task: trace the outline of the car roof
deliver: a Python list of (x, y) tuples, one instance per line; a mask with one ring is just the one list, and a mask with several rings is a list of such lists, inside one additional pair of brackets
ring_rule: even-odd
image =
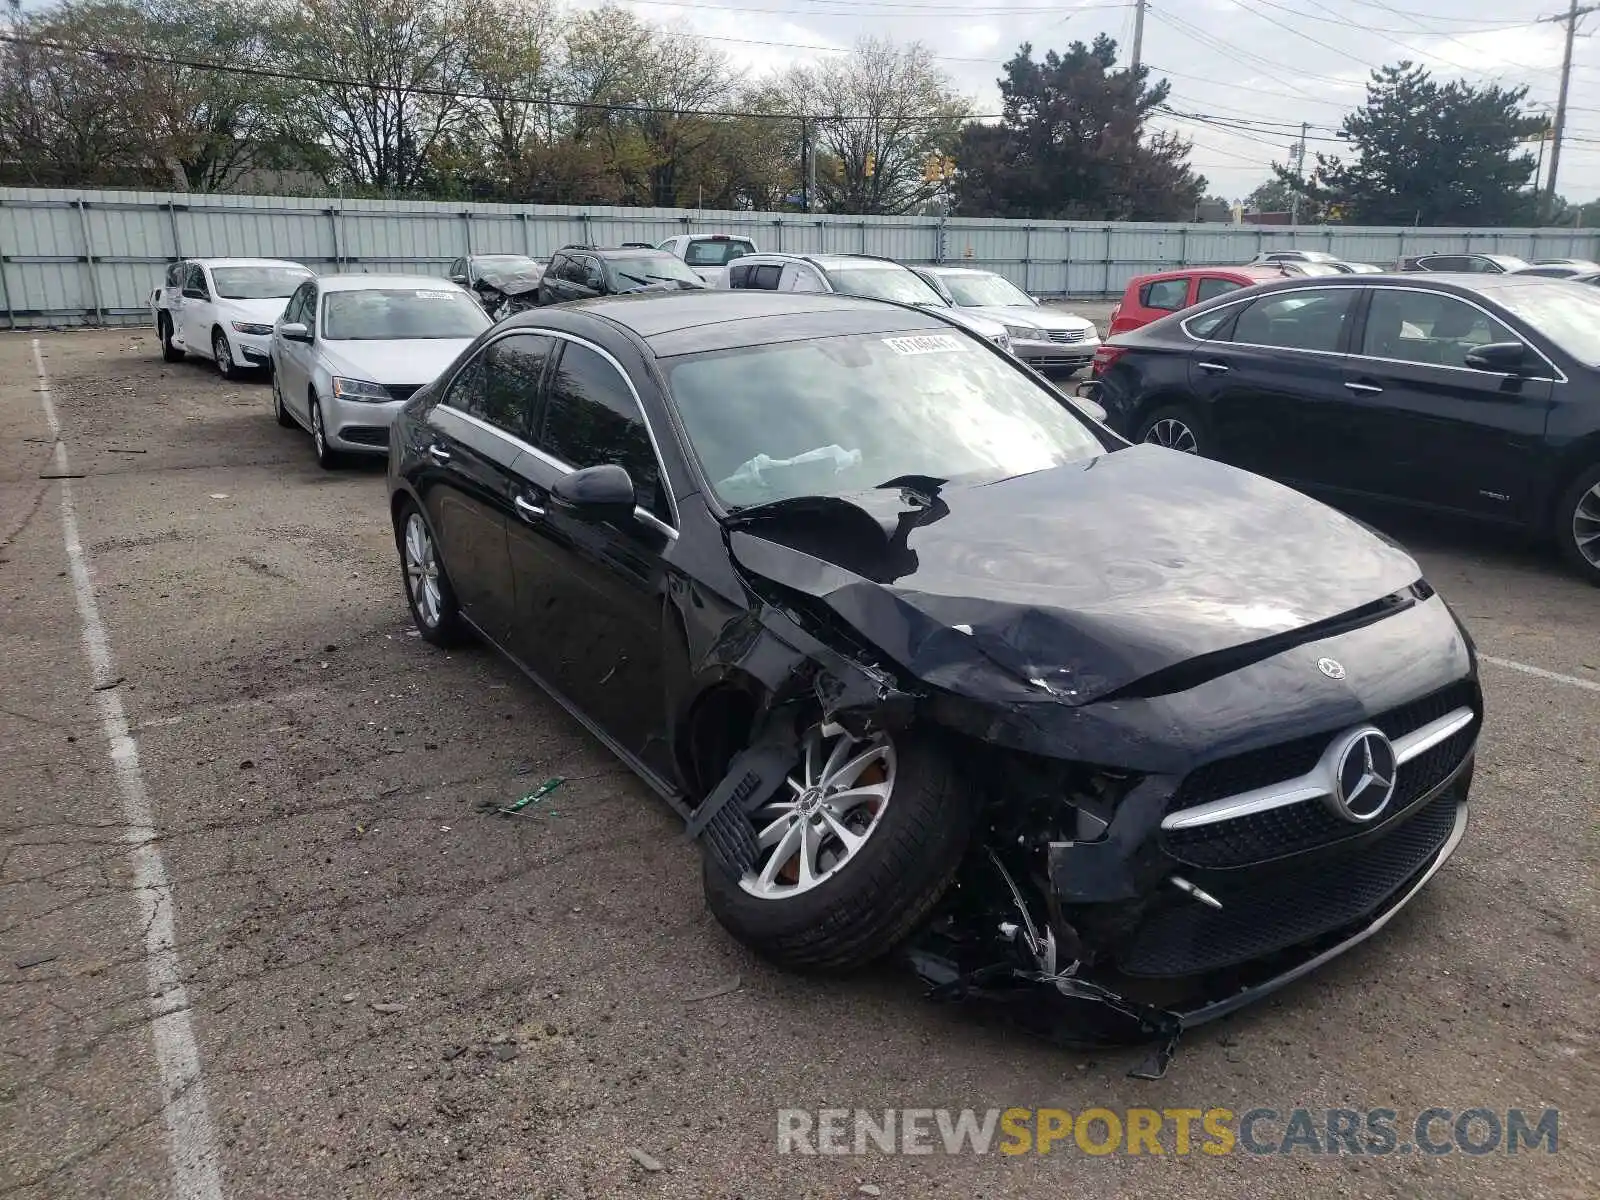
[(1296, 276), (1286, 276), (1276, 265), (1254, 264), (1234, 265), (1193, 266), (1137, 276), (1129, 280), (1129, 286), (1142, 285), (1149, 282), (1181, 278), (1185, 279), (1200, 275), (1248, 280), (1261, 282), (1289, 278), (1303, 278)]
[(303, 263), (294, 260), (262, 258), (244, 258), (189, 258), (181, 261), (210, 268), (217, 267), (245, 267), (249, 266), (270, 267), (279, 267), (286, 266), (309, 270)]
[(551, 317), (586, 314), (604, 319), (633, 332), (659, 357), (664, 357), (842, 334), (959, 329), (952, 323), (916, 308), (829, 293), (801, 293), (709, 289), (684, 292), (607, 297), (536, 310), (511, 319), (517, 325), (555, 324)]
[(390, 289), (414, 289), (434, 291), (450, 290), (456, 286), (447, 281), (434, 276), (390, 274), (338, 273), (319, 277), (317, 281), (321, 291), (348, 291)]

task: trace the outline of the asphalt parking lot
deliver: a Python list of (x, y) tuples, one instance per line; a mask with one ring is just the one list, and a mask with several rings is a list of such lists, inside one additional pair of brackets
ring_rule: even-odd
[[(204, 363), (165, 365), (149, 331), (93, 331), (37, 338), (62, 447), (51, 428), (30, 336), (0, 337), (0, 809), (6, 852), (0, 882), (0, 1195), (140, 1197), (1012, 1197), (1594, 1197), (1600, 1186), (1600, 594), (1515, 538), (1387, 513), (1363, 513), (1408, 544), (1470, 625), (1483, 655), (1488, 709), (1467, 841), (1430, 887), (1377, 938), (1261, 1006), (1195, 1033), (1160, 1083), (1126, 1078), (1140, 1052), (1066, 1052), (930, 1004), (893, 968), (840, 983), (785, 976), (746, 955), (704, 911), (696, 853), (669, 812), (551, 703), (487, 651), (438, 652), (411, 635), (383, 500), (382, 465), (323, 473), (304, 434), (275, 426), (265, 381), (225, 383)], [(780, 1108), (1320, 1109), (1560, 1109), (1557, 1152), (1472, 1155), (1089, 1155), (1065, 1142), (1052, 1154), (779, 1156), (774, 1129)], [(566, 780), (531, 819), (485, 816), (479, 801), (511, 800), (554, 775)]]

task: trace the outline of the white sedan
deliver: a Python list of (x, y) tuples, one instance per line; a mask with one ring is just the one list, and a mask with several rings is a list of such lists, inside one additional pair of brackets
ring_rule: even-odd
[(243, 369), (267, 366), (271, 331), (292, 292), (314, 274), (301, 264), (283, 260), (241, 259), (189, 259), (173, 264), (153, 297), (165, 361), (180, 361), (187, 353), (212, 359), (223, 378), (232, 379)]
[(301, 426), (311, 433), (317, 458), (324, 468), (336, 467), (346, 454), (386, 455), (390, 427), (401, 406), (447, 367), (493, 322), (463, 288), (430, 276), (335, 274), (308, 280), (296, 290), (271, 336), (271, 362), (275, 416), (281, 426)]

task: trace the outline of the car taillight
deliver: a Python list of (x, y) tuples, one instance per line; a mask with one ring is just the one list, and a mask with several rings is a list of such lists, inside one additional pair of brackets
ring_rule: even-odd
[(1103, 374), (1127, 351), (1127, 347), (1102, 343), (1095, 352), (1093, 358), (1093, 370), (1096, 375)]

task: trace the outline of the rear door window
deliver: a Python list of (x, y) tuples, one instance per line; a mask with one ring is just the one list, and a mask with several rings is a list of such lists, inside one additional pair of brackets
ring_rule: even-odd
[(1146, 285), (1140, 290), (1140, 305), (1146, 308), (1172, 312), (1179, 311), (1187, 305), (1189, 281), (1186, 277), (1156, 281)]
[(1237, 319), (1230, 341), (1261, 346), (1337, 353), (1358, 288), (1307, 289), (1261, 297), (1248, 305)]
[(516, 437), (530, 437), (542, 394), (541, 387), (545, 369), (555, 347), (555, 339), (546, 335), (528, 333), (509, 336), (492, 343), (482, 357), (486, 360), (487, 371), (482, 390), (482, 411), (474, 414)]

